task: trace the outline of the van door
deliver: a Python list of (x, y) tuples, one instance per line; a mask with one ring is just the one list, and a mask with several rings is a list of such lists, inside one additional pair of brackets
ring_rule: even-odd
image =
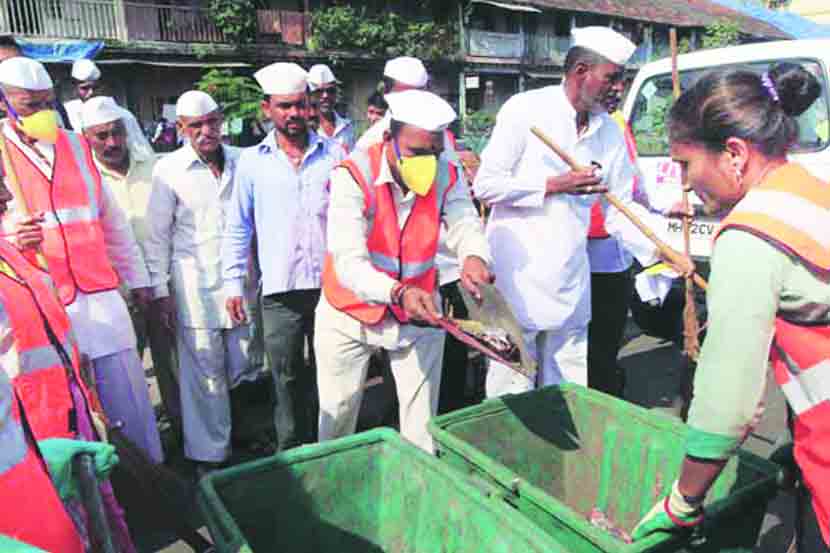
[[(663, 73), (643, 80), (635, 95), (628, 118), (637, 146), (640, 166), (643, 174), (645, 188), (654, 207), (660, 210), (667, 210), (682, 199), (680, 166), (670, 160), (666, 122), (669, 110), (673, 101), (671, 73)], [(788, 61), (801, 64), (819, 78), (823, 88), (823, 93), (810, 109), (799, 118), (799, 139), (792, 151), (792, 159), (802, 164), (824, 181), (830, 180), (830, 150), (827, 145), (830, 137), (827, 67), (819, 60), (798, 58), (789, 60), (775, 60), (754, 62), (747, 64), (718, 66), (717, 69), (740, 66), (761, 73), (775, 63)], [(691, 252), (694, 257), (707, 260), (711, 253), (712, 240), (721, 218), (703, 215), (694, 217), (691, 230)], [(680, 220), (667, 220), (664, 235), (671, 246), (682, 251), (684, 247)], [(686, 90), (701, 76), (716, 67), (680, 71), (681, 89)], [(692, 205), (702, 205), (695, 194), (691, 194)]]

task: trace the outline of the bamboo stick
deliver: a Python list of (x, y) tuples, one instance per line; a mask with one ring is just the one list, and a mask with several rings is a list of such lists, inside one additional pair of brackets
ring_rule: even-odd
[[(677, 252), (657, 236), (655, 232), (639, 219), (635, 213), (610, 192), (602, 194), (606, 200), (616, 208), (656, 246), (664, 258), (677, 265), (682, 265), (684, 259), (682, 255)], [(537, 127), (531, 127), (531, 132), (563, 160), (572, 170), (577, 171), (587, 169), (574, 158), (564, 150)], [(692, 277), (697, 285), (705, 290), (707, 286), (706, 280), (695, 272)]]

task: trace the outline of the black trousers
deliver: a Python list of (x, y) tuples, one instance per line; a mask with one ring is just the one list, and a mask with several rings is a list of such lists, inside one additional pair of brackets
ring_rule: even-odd
[[(276, 403), (274, 410), (274, 422), (277, 435), (277, 446), (280, 451), (306, 443), (316, 442), (319, 405), (313, 347), (314, 312), (320, 297), (320, 289), (292, 291), (263, 296), (262, 310), (265, 356), (265, 362), (273, 377)], [(304, 352), (306, 342), (309, 348), (311, 361), (310, 366), (306, 366)]]
[[(438, 414), (442, 414), (465, 407), (471, 404), (465, 395), (468, 367), (468, 347), (453, 336), (446, 334), (442, 365), (442, 377), (440, 387), (438, 407)], [(459, 289), (460, 282), (456, 281), (439, 287), (442, 300), (442, 304), (451, 306), (455, 318), (468, 318), (468, 313)]]
[(622, 399), (625, 387), (625, 373), (616, 361), (624, 333), (633, 286), (633, 279), (629, 270), (617, 273), (591, 273), (592, 318), (588, 330), (588, 383), (589, 387)]

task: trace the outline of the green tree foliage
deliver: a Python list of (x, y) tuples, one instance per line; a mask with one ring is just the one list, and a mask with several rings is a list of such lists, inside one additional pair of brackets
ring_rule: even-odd
[(478, 155), (480, 155), (489, 140), (490, 136), (495, 125), (495, 114), (485, 111), (477, 111), (466, 115), (463, 120), (463, 138), (467, 147)]
[(452, 57), (456, 52), (456, 40), (448, 27), (430, 20), (414, 20), (405, 18), (393, 12), (383, 12), (376, 15), (369, 15), (365, 8), (358, 10), (351, 6), (343, 5), (315, 11), (312, 16), (312, 35), (308, 45), (311, 50), (357, 50), (381, 57), (408, 55), (429, 59)]
[(260, 103), (262, 99), (262, 92), (253, 79), (246, 76), (236, 75), (229, 69), (212, 69), (207, 71), (196, 85), (198, 89), (210, 94), (221, 106), (226, 119), (230, 121), (236, 119), (243, 120), (252, 120), (260, 117)]
[(707, 27), (703, 39), (703, 49), (719, 48), (741, 44), (741, 34), (739, 25), (735, 22), (727, 20), (721, 20)]
[(226, 36), (231, 43), (238, 44), (254, 43), (256, 36), (256, 10), (259, 4), (254, 0), (208, 0), (208, 14), (214, 23)]

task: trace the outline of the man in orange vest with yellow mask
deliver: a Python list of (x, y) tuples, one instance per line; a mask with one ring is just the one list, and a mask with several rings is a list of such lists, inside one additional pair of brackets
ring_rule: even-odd
[(476, 297), (479, 284), (492, 281), (489, 249), (462, 175), (443, 153), (444, 130), (456, 117), (454, 110), (442, 98), (423, 90), (411, 90), (388, 97), (392, 121), (383, 141), (355, 153), (332, 173), (330, 194), (328, 248), (323, 277), (323, 293), (316, 311), (315, 342), (320, 400), (319, 440), (331, 439), (354, 432), (371, 350), (379, 348), (388, 350), (400, 405), (400, 429), (403, 436), (425, 450), (432, 451), (432, 441), (426, 429), (427, 420), (436, 412), (445, 332), (433, 327), (441, 316), (436, 305), (438, 276), (435, 261), (440, 227), (445, 225), (448, 246), (462, 261), (461, 284)]
[(120, 280), (125, 281), (138, 304), (146, 305), (151, 297), (150, 279), (126, 215), (118, 206), (108, 188), (103, 186), (88, 143), (80, 135), (57, 128), (52, 80), (40, 62), (26, 58), (12, 58), (0, 63), (0, 86), (3, 107), (8, 114), (0, 130), (4, 169), (15, 197), (3, 222), (3, 229), (9, 240), (34, 262), (49, 272), (72, 323), (81, 353), (90, 359), (103, 408), (111, 422), (121, 424), (126, 435), (152, 459), (159, 462), (163, 459), (161, 443), (142, 365), (136, 350), (136, 339), (127, 307), (118, 290)]

